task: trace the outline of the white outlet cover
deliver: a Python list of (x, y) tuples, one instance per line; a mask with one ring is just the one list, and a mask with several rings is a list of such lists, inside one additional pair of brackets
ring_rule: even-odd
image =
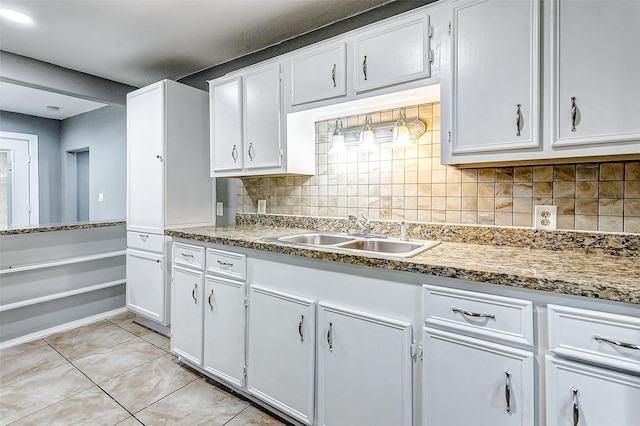
[(216, 215), (219, 216), (223, 216), (223, 212), (224, 206), (223, 202), (217, 202), (216, 205)]
[(258, 214), (266, 214), (266, 200), (258, 200), (257, 203), (257, 210)]
[(555, 230), (557, 227), (557, 206), (549, 205), (535, 205), (534, 222), (534, 228), (537, 229)]

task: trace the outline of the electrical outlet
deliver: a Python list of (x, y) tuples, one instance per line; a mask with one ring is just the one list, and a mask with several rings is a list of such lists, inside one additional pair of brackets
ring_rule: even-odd
[(217, 216), (223, 216), (224, 212), (223, 213), (224, 207), (224, 206), (223, 202), (217, 202), (216, 205), (216, 212)]
[(260, 214), (266, 214), (266, 200), (258, 200), (257, 203), (257, 213)]
[(557, 206), (543, 205), (535, 205), (534, 223), (534, 227), (537, 229), (555, 230), (557, 226)]

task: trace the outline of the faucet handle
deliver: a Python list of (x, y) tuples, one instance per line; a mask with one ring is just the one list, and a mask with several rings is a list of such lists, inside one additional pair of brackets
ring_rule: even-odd
[(369, 222), (369, 220), (365, 215), (363, 211), (359, 211), (361, 212), (358, 212), (358, 214), (364, 221)]

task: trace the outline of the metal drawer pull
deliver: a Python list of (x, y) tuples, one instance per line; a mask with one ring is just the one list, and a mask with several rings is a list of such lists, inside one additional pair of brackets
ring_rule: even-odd
[(574, 132), (576, 131), (577, 109), (576, 102), (576, 97), (571, 97), (571, 131)]
[(139, 234), (139, 237), (143, 240), (141, 241), (146, 242), (149, 236), (148, 234)]
[(236, 163), (238, 159), (238, 152), (235, 144), (234, 143), (231, 154), (233, 159), (234, 163)]
[(511, 403), (511, 383), (510, 376), (511, 374), (509, 370), (505, 371), (506, 378), (505, 383), (505, 394), (506, 408), (506, 412), (510, 413), (512, 412)]
[(181, 252), (181, 254), (183, 257), (192, 258), (193, 260), (194, 256), (193, 254), (189, 254), (187, 253)]
[(223, 261), (217, 260), (217, 262), (222, 269), (227, 269), (229, 267), (233, 267), (233, 263), (221, 262)]
[(516, 121), (516, 136), (521, 136), (522, 112), (521, 114), (521, 104), (517, 104)]
[(160, 162), (163, 162), (163, 157), (160, 155), (156, 155), (156, 158), (160, 160)]
[(578, 393), (578, 389), (574, 387), (571, 388), (572, 393), (573, 413), (573, 426), (578, 426), (579, 420), (579, 408), (577, 395)]
[(629, 349), (638, 350), (640, 350), (640, 345), (636, 345), (629, 343), (618, 341), (613, 340), (603, 337), (596, 335), (594, 335), (594, 339), (598, 341), (606, 342), (617, 346)]
[(304, 342), (304, 338), (302, 329), (304, 317), (304, 315), (301, 315), (301, 318), (298, 325), (298, 332), (300, 336), (301, 342)]
[(192, 297), (194, 301), (195, 304), (199, 303), (198, 302), (197, 298), (195, 293), (197, 289), (197, 284), (198, 283), (194, 284), (194, 287), (192, 291)]
[(252, 160), (253, 162), (255, 155), (255, 150), (253, 147), (252, 143), (250, 143), (249, 146), (248, 150), (248, 154), (251, 162)]
[(367, 57), (365, 54), (364, 59), (362, 64), (362, 68), (365, 82), (367, 79)]
[(331, 75), (332, 75), (333, 87), (336, 87), (336, 64), (333, 64), (333, 67)]
[(464, 310), (457, 308), (453, 307), (452, 310), (455, 313), (459, 313), (466, 316), (481, 318), (486, 318), (495, 319), (495, 315), (493, 314), (476, 313)]
[(327, 334), (327, 344), (328, 342), (330, 352), (334, 351), (333, 350), (332, 337), (332, 323), (330, 322), (329, 328)]
[(208, 303), (212, 312), (214, 309), (213, 304), (212, 306), (212, 302), (211, 300), (213, 296), (213, 291), (214, 293), (213, 289), (212, 289), (210, 294), (208, 298)]

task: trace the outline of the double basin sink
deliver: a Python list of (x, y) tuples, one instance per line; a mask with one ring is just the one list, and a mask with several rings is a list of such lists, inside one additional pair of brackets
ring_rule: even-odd
[(327, 248), (334, 248), (356, 253), (364, 253), (398, 257), (409, 257), (414, 256), (439, 244), (439, 241), (405, 241), (393, 239), (387, 239), (386, 237), (377, 235), (325, 233), (321, 232), (304, 233), (270, 238), (265, 238), (265, 240), (288, 244)]

